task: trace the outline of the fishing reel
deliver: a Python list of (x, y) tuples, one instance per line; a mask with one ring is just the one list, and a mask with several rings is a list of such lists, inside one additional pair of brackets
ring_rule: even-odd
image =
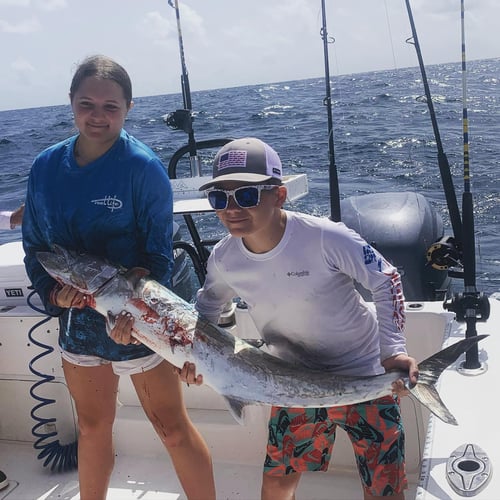
[[(485, 322), (489, 318), (490, 312), (490, 306), (488, 297), (481, 292), (475, 290), (454, 294), (452, 298), (446, 300), (443, 305), (444, 309), (455, 313), (457, 322), (463, 322), (473, 317), (478, 321)], [(427, 252), (427, 261), (429, 265), (438, 270), (447, 270), (450, 277), (460, 278), (464, 278), (462, 259), (462, 253), (453, 237), (443, 237), (432, 245)]]
[[(442, 238), (433, 244), (428, 250), (426, 256), (428, 265), (437, 270), (448, 270), (452, 268), (462, 269), (461, 256), (461, 252), (456, 243), (453, 237), (448, 236)], [(454, 277), (461, 277), (462, 273), (461, 271), (451, 271), (449, 274)]]
[(193, 129), (192, 124), (194, 119), (190, 110), (186, 109), (181, 109), (173, 112), (169, 113), (163, 118), (168, 127), (174, 130), (181, 130), (188, 134), (192, 133)]
[(444, 309), (455, 313), (457, 322), (463, 322), (472, 317), (475, 317), (475, 321), (486, 322), (490, 315), (490, 305), (488, 297), (481, 292), (466, 292), (455, 294), (452, 298), (445, 301), (443, 305)]

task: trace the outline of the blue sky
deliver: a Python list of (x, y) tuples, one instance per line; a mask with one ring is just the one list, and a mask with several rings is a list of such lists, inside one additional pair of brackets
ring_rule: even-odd
[[(180, 61), (175, 13), (166, 0), (0, 0), (0, 58), (2, 69), (0, 84), (0, 110), (42, 106), (66, 103), (70, 80), (77, 64), (88, 55), (102, 53), (112, 57), (125, 66), (132, 77), (135, 97), (180, 92)], [(192, 91), (323, 76), (323, 52), (319, 30), (321, 26), (321, 0), (179, 0), (186, 60)], [(330, 74), (345, 74), (418, 65), (414, 48), (404, 42), (411, 34), (404, 0), (327, 0), (328, 33), (336, 40), (330, 47)], [(430, 64), (461, 60), (460, 35), (460, 0), (412, 0), (412, 7), (425, 63)], [(465, 0), (467, 60), (500, 57), (500, 0)]]

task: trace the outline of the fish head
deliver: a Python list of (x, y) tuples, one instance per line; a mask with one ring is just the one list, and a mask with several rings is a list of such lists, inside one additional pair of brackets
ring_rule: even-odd
[(44, 268), (55, 280), (64, 285), (70, 285), (82, 292), (88, 294), (93, 294), (120, 272), (121, 268), (100, 257), (72, 250), (68, 250), (58, 245), (53, 245), (53, 252), (36, 252), (37, 259)]

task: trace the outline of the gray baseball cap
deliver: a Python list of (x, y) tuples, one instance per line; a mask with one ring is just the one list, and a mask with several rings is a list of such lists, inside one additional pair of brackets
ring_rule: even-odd
[(227, 181), (235, 181), (259, 183), (274, 180), (274, 183), (281, 183), (282, 177), (282, 165), (279, 156), (274, 149), (260, 139), (248, 137), (234, 140), (228, 143), (221, 148), (216, 155), (213, 165), (213, 179), (199, 188), (200, 191), (205, 190), (220, 182)]

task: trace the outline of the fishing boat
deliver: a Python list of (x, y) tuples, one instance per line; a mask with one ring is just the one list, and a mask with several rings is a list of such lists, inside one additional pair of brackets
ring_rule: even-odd
[[(408, 13), (438, 147), (437, 156), (454, 234), (447, 235), (441, 218), (428, 200), (416, 193), (377, 193), (340, 199), (333, 150), (333, 134), (329, 133), (331, 219), (345, 222), (373, 244), (401, 271), (405, 291), (408, 351), (419, 361), (464, 338), (482, 334), (489, 335), (444, 371), (439, 380), (438, 391), (459, 425), (444, 423), (411, 397), (402, 398), (401, 406), (406, 433), (406, 463), (409, 483), (406, 498), (443, 500), (460, 498), (495, 499), (500, 491), (500, 475), (493, 470), (500, 464), (500, 431), (489, 422), (495, 414), (495, 385), (500, 373), (498, 328), (500, 324), (500, 293), (486, 297), (476, 288), (473, 201), (468, 181), (469, 167), (465, 161), (462, 211), (458, 207), (446, 157), (441, 146), (411, 10), (407, 0)], [(39, 499), (79, 499), (76, 456), (77, 438), (76, 413), (63, 376), (57, 344), (59, 321), (46, 315), (24, 271), (22, 243), (17, 241), (0, 245), (0, 467), (8, 476), (0, 486), (0, 499), (16, 500)], [(184, 398), (191, 418), (207, 442), (213, 458), (218, 498), (251, 500), (259, 498), (267, 430), (268, 406), (247, 407), (242, 424), (235, 422), (222, 397), (207, 386), (183, 386)], [(121, 377), (114, 433), (116, 461), (107, 498), (111, 499), (185, 499), (184, 494), (166, 452), (142, 410), (129, 378)], [(187, 133), (187, 144), (173, 155), (167, 168), (174, 188), (174, 212), (184, 220), (187, 231), (174, 241), (178, 280), (175, 284), (179, 294), (190, 294), (185, 281), (186, 261), (191, 260), (195, 281), (203, 282), (206, 261), (214, 241), (204, 237), (194, 215), (216, 216), (198, 188), (205, 180), (201, 158), (227, 142), (230, 138), (199, 140), (193, 134), (188, 76), (180, 43), (184, 106), (164, 118), (169, 125)], [(361, 487), (350, 443), (345, 434), (339, 430), (329, 472), (303, 474), (296, 498), (315, 500), (362, 498)], [(243, 339), (259, 338), (244, 303), (239, 302), (221, 318), (221, 325)], [(322, 8), (327, 114), (330, 133), (332, 126), (325, 3)], [(308, 195), (307, 176), (300, 174), (286, 177), (290, 202)], [(450, 279), (459, 283), (457, 291), (450, 291)], [(181, 36), (179, 10), (175, 1), (180, 42)], [(180, 170), (181, 159), (189, 165), (186, 173)]]

